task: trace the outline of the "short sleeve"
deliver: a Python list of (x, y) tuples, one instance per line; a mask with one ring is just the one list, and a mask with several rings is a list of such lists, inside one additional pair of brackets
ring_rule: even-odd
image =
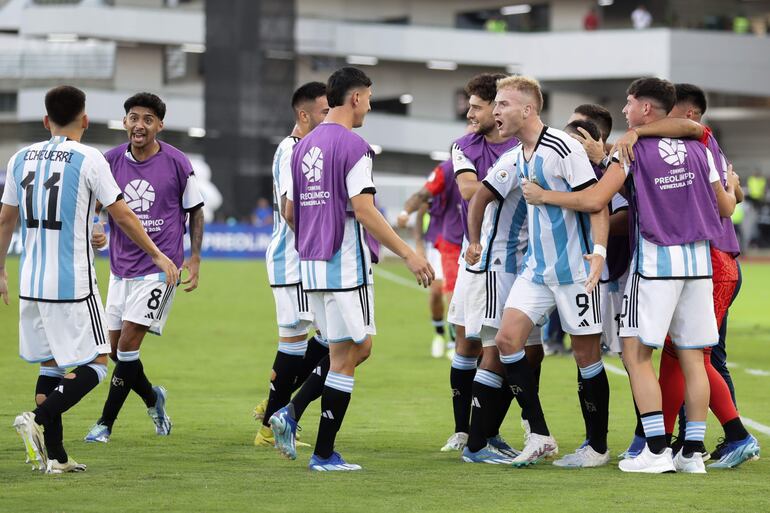
[(95, 153), (93, 156), (89, 156), (91, 167), (88, 177), (88, 183), (89, 187), (94, 193), (96, 198), (104, 207), (108, 207), (118, 200), (122, 198), (122, 192), (116, 182), (111, 172), (109, 164), (103, 156), (99, 153)]
[(281, 153), (278, 164), (278, 172), (279, 182), (278, 184), (279, 196), (287, 195), (292, 186), (292, 176), (291, 161), (293, 152), (293, 148), (290, 148)]
[(1, 201), (4, 204), (11, 206), (18, 206), (17, 187), (13, 171), (16, 155), (14, 155), (10, 160), (7, 166), (6, 179)]
[(560, 175), (569, 185), (574, 190), (580, 190), (597, 181), (595, 173), (588, 157), (582, 145), (571, 138), (566, 143), (571, 151), (560, 161)]
[(186, 212), (204, 205), (204, 199), (198, 184), (196, 175), (192, 174), (187, 179), (182, 198), (182, 207)]
[(703, 133), (701, 138), (700, 141), (703, 145), (707, 146), (710, 138), (712, 137), (712, 130), (707, 126), (703, 125)]
[(477, 169), (473, 163), (465, 154), (457, 144), (453, 144), (451, 152), (454, 174), (456, 175), (463, 172), (470, 172), (477, 173)]
[(375, 193), (376, 191), (372, 178), (372, 157), (367, 153), (361, 157), (346, 175), (346, 187), (348, 194), (348, 199), (363, 193)]
[(440, 194), (445, 190), (446, 186), (443, 169), (438, 165), (433, 171), (426, 182), (424, 186), (427, 191), (434, 197)]
[(497, 161), (492, 167), (487, 175), (481, 183), (486, 187), (501, 201), (509, 195), (509, 193), (520, 185), (518, 173), (516, 173), (515, 164), (515, 160), (509, 156), (507, 155)]
[(705, 148), (709, 170), (709, 179), (708, 177), (710, 183), (720, 182), (720, 174), (716, 167), (713, 155), (709, 148)]
[[(631, 167), (627, 164), (623, 164), (622, 166), (624, 173), (627, 178), (630, 173), (631, 173)], [(612, 162), (615, 163), (620, 163), (619, 156), (619, 152), (615, 152), (612, 157)]]
[(621, 194), (617, 193), (613, 196), (610, 205), (610, 215), (620, 211), (628, 209), (629, 205), (628, 201)]

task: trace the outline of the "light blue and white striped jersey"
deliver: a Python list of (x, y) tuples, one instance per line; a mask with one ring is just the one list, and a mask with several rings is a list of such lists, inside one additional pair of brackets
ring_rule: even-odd
[[(373, 283), (373, 276), (371, 254), (365, 238), (364, 228), (355, 218), (350, 198), (361, 194), (373, 193), (375, 189), (372, 179), (372, 157), (364, 154), (345, 177), (345, 188), (348, 196), (343, 236), (341, 246), (329, 260), (300, 260), (300, 268), (303, 288), (307, 291), (335, 291), (350, 290)], [(287, 197), (293, 200), (291, 191)]]
[[(529, 244), (525, 258), (525, 266), (520, 276), (535, 283), (552, 285), (582, 282), (588, 277), (589, 265), (582, 256), (593, 252), (589, 215), (553, 205), (528, 205)], [(544, 126), (537, 144), (528, 162), (525, 158), (523, 149), (517, 156), (516, 168), (520, 179), (536, 182), (544, 189), (566, 192), (582, 189), (596, 182), (595, 174), (583, 146), (563, 131)]]
[(109, 164), (98, 150), (63, 137), (56, 136), (47, 141), (36, 143), (17, 152), (8, 162), (6, 187), (2, 197), (3, 204), (19, 207), (22, 230), (23, 247), (20, 264), (20, 298), (30, 300), (57, 302), (72, 302), (84, 300), (91, 296), (97, 283), (93, 265), (93, 251), (90, 244), (94, 208), (97, 200), (107, 207), (123, 196), (111, 173)]
[(273, 177), (273, 230), (270, 242), (266, 251), (266, 260), (269, 282), (272, 287), (300, 284), (301, 276), (299, 268), (299, 255), (295, 247), (295, 235), (281, 214), (282, 199), (292, 187), (291, 157), (293, 148), (299, 140), (299, 137), (287, 136), (279, 145), (274, 155), (272, 171)]
[(497, 199), (487, 205), (482, 223), (480, 241), (482, 248), (481, 260), (473, 266), (465, 266), (470, 272), (497, 271), (520, 274), (528, 244), (527, 204), (523, 196), (520, 185), (521, 181), (516, 169), (522, 145), (520, 144), (502, 155), (492, 167), (482, 182), (494, 195)]

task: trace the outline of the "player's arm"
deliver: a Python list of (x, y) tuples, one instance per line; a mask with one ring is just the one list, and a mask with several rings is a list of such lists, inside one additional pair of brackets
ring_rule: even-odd
[(191, 255), (189, 259), (186, 259), (183, 265), (183, 269), (187, 269), (189, 274), (186, 280), (181, 281), (184, 284), (190, 284), (183, 290), (190, 292), (196, 289), (198, 285), (202, 243), (204, 228), (204, 217), (202, 204), (189, 212), (189, 230), (191, 245)]
[[(604, 208), (599, 211), (590, 214), (590, 219), (592, 238), (594, 245), (592, 249), (592, 253), (583, 257), (590, 263), (590, 269), (586, 284), (586, 292), (590, 294), (599, 282), (606, 258), (606, 250), (610, 226), (609, 215), (609, 211), (605, 203)], [(586, 189), (587, 191), (596, 187), (596, 184)]]
[(286, 197), (281, 214), (284, 218), (287, 224), (293, 231), (295, 230), (294, 219), (294, 202)]
[(15, 229), (19, 214), (19, 207), (7, 204), (3, 204), (0, 208), (0, 295), (7, 306), (9, 303), (7, 280), (7, 273), (5, 268), (7, 252)]
[(482, 186), (478, 188), (477, 192), (473, 195), (469, 203), (468, 210), (468, 221), (469, 245), (466, 250), (465, 257), (466, 262), (470, 265), (474, 265), (480, 260), (482, 249), (480, 243), (481, 228), (483, 220), (484, 213), (488, 204), (496, 199), (495, 193), (490, 188)]
[(628, 209), (625, 208), (621, 210), (613, 212), (610, 216), (609, 220), (610, 224), (609, 229), (609, 234), (612, 236), (621, 236), (628, 235)]
[(423, 235), (423, 229), (424, 217), (429, 208), (429, 203), (422, 203), (417, 212), (416, 221), (412, 231), (415, 241), (416, 252), (421, 256), (425, 256), (425, 251)]
[[(405, 228), (408, 221), (409, 215), (421, 209), (423, 205), (430, 201), (432, 195), (429, 190), (423, 187), (408, 198), (404, 204), (403, 210), (399, 214), (397, 221), (398, 228)], [(418, 214), (418, 222), (420, 216)]]
[(692, 120), (679, 118), (668, 118), (668, 117), (653, 122), (630, 129), (616, 141), (610, 153), (614, 157), (618, 151), (618, 160), (623, 164), (629, 164), (634, 161), (635, 157), (633, 151), (633, 147), (640, 137), (661, 137), (695, 139), (703, 139), (706, 134), (706, 128), (702, 125)]
[(736, 203), (742, 203), (744, 200), (744, 193), (740, 184), (740, 176), (734, 172), (732, 164), (728, 164), (728, 183), (732, 178), (734, 186), (734, 191), (736, 198)]
[(481, 189), (481, 182), (479, 181), (475, 171), (465, 170), (456, 174), (455, 178), (461, 195), (464, 200), (469, 201), (477, 191)]
[(415, 253), (397, 234), (375, 206), (373, 194), (364, 192), (350, 198), (356, 220), (376, 239), (387, 248), (404, 260), (410, 271), (416, 276), (418, 284), (427, 287), (433, 281), (435, 276), (432, 268), (426, 260)]
[(709, 170), (709, 180), (716, 197), (716, 201), (720, 217), (729, 217), (734, 213), (736, 202), (735, 187), (737, 176), (733, 173), (727, 177), (727, 183), (725, 187), (723, 185), (720, 173), (715, 164), (714, 156), (709, 148), (706, 148), (706, 153)]
[(543, 189), (538, 185), (529, 181), (521, 185), (527, 202), (534, 205), (548, 204), (555, 205), (578, 211), (591, 213), (601, 211), (618, 191), (622, 188), (626, 178), (626, 174), (617, 162), (613, 162), (599, 181), (592, 187), (572, 192), (562, 192)]
[(179, 278), (179, 270), (173, 262), (164, 254), (163, 254), (146, 233), (139, 220), (134, 213), (121, 198), (106, 207), (109, 214), (121, 230), (143, 251), (151, 257), (153, 262), (166, 276), (166, 283), (170, 285), (176, 285)]

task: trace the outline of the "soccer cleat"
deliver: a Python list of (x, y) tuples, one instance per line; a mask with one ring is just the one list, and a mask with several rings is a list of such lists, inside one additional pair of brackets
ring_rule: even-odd
[(757, 440), (752, 434), (742, 440), (733, 442), (729, 442), (723, 451), (722, 456), (717, 462), (708, 465), (709, 468), (734, 468), (746, 461), (759, 456), (760, 452), (760, 446)]
[(704, 461), (699, 452), (695, 452), (689, 457), (685, 457), (682, 450), (680, 450), (673, 459), (673, 462), (676, 472), (700, 474), (705, 474), (706, 472)]
[(111, 429), (107, 425), (101, 424), (97, 422), (89, 431), (85, 437), (83, 441), (91, 443), (95, 442), (108, 443), (110, 439)]
[(433, 358), (441, 358), (444, 354), (445, 340), (442, 335), (436, 334), (433, 339), (432, 343), (431, 354)]
[(269, 422), (272, 429), (275, 442), (275, 447), (286, 457), (292, 460), (296, 459), (296, 433), (299, 427), (297, 423), (291, 416), (287, 407), (283, 407), (276, 412), (270, 417)]
[(531, 435), (530, 425), (528, 420), (522, 418), (520, 423), (523, 430), (524, 432), (524, 436), (523, 438), (524, 442), (525, 447), (529, 441), (530, 433)]
[(333, 452), (329, 458), (321, 458), (315, 454), (312, 455), (308, 467), (312, 471), (355, 471), (363, 469), (360, 465), (346, 463), (339, 453)]
[(649, 473), (654, 474), (671, 472), (675, 472), (671, 448), (667, 448), (660, 454), (653, 454), (646, 445), (637, 457), (628, 457), (620, 461), (618, 465), (621, 471), (637, 473)]
[[(676, 455), (681, 451), (684, 445), (684, 435), (677, 437), (673, 437), (672, 442), (669, 444), (672, 450), (672, 454)], [(707, 450), (703, 442), (700, 442), (697, 451), (701, 457), (704, 462), (709, 460), (711, 456)]]
[(467, 446), (463, 448), (462, 455), (462, 461), (470, 463), (481, 463), (494, 464), (513, 465), (513, 459), (500, 451), (490, 444), (475, 452), (470, 451)]
[(264, 447), (275, 447), (275, 441), (273, 433), (270, 427), (261, 425), (256, 436), (254, 440), (254, 445)]
[(520, 452), (512, 447), (504, 440), (500, 434), (488, 439), (488, 445), (491, 446), (505, 456), (509, 458), (514, 458), (520, 454)]
[(31, 412), (23, 412), (15, 418), (13, 426), (24, 442), (26, 457), (26, 463), (32, 463), (32, 469), (44, 471), (46, 469), (48, 461), (43, 432), (43, 428), (35, 422), (35, 415)]
[(610, 453), (608, 449), (604, 454), (596, 452), (590, 445), (584, 444), (573, 453), (568, 454), (560, 459), (553, 462), (553, 465), (564, 468), (586, 468), (602, 466), (608, 464), (610, 459)]
[(263, 420), (267, 405), (267, 399), (263, 399), (260, 403), (256, 405), (252, 413), (255, 420), (259, 421)]
[(721, 459), (728, 444), (727, 440), (723, 437), (720, 437), (714, 450), (709, 454), (713, 459), (717, 460)]
[(55, 459), (49, 459), (45, 472), (47, 474), (57, 474), (81, 472), (85, 472), (87, 467), (85, 464), (79, 464), (70, 457), (66, 462), (62, 463)]
[(468, 433), (458, 432), (450, 436), (446, 443), (440, 450), (442, 452), (461, 451), (466, 446), (468, 439)]
[(535, 433), (530, 433), (528, 442), (517, 457), (513, 459), (512, 465), (515, 467), (522, 467), (535, 464), (550, 455), (558, 454), (558, 447), (555, 439), (551, 436), (542, 435)]
[(619, 459), (633, 458), (637, 457), (642, 451), (646, 445), (646, 441), (645, 437), (641, 437), (635, 434), (631, 443), (627, 449), (623, 452), (618, 455)]
[(165, 408), (166, 406), (167, 392), (165, 388), (161, 386), (152, 386), (156, 394), (156, 405), (146, 410), (156, 426), (156, 434), (162, 436), (166, 436), (170, 434), (173, 425), (170, 418), (167, 414)]

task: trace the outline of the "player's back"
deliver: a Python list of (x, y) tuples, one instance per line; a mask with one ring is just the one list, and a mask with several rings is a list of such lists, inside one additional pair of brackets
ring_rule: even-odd
[(274, 156), (272, 169), (273, 185), (273, 229), (270, 243), (266, 251), (266, 261), (270, 286), (280, 286), (296, 284), (301, 281), (299, 269), (299, 256), (295, 247), (295, 238), (293, 230), (289, 227), (281, 212), (283, 201), (283, 196), (287, 194), (292, 185), (291, 168), (291, 155), (294, 147), (301, 138), (288, 136), (279, 145)]
[(97, 198), (110, 205), (120, 193), (113, 181), (105, 179), (104, 172), (109, 176), (109, 167), (98, 150), (61, 136), (54, 136), (50, 140), (36, 143), (19, 151), (10, 161), (9, 170), (19, 207), (22, 229), (23, 247), (20, 266), (20, 297), (25, 299), (55, 301), (74, 301), (89, 298), (95, 285), (95, 276), (93, 270), (93, 251), (90, 244), (91, 218)]

